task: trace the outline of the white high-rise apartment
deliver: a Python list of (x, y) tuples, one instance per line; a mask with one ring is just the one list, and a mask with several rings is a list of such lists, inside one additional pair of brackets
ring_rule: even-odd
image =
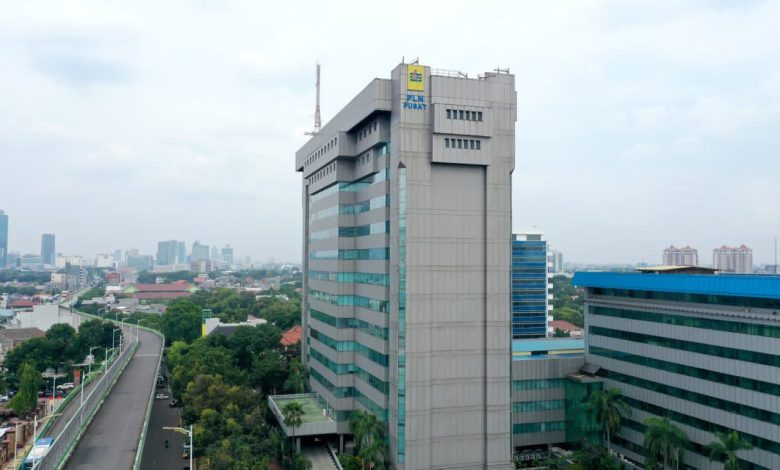
[(668, 266), (698, 266), (698, 253), (697, 249), (687, 246), (678, 248), (672, 245), (663, 250), (662, 260), (662, 264)]
[(737, 247), (724, 246), (713, 250), (713, 266), (717, 269), (722, 272), (745, 274), (753, 274), (753, 260), (752, 249), (744, 245)]

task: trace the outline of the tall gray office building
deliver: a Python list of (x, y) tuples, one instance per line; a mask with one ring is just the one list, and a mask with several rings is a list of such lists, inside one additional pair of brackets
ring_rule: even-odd
[(55, 234), (42, 234), (41, 243), (41, 255), (43, 264), (52, 266), (55, 265), (56, 260), (55, 241)]
[(8, 217), (3, 210), (0, 210), (0, 268), (6, 268), (8, 265)]
[(156, 262), (157, 265), (173, 265), (177, 263), (178, 251), (179, 243), (175, 240), (169, 240), (167, 241), (162, 241), (158, 242), (158, 246)]
[(398, 469), (512, 469), (510, 386), (510, 286), (511, 174), (513, 170), (516, 103), (514, 76), (507, 73), (488, 73), (477, 78), (414, 64), (399, 64), (388, 79), (374, 79), (296, 153), (296, 169), (303, 175), (303, 357), (309, 370), (311, 387), (334, 409), (338, 434), (349, 433), (348, 417), (353, 410), (369, 410), (388, 424), (390, 467)]

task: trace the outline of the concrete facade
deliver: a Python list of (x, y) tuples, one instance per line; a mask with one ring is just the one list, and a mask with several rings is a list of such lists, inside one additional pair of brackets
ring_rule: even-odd
[(643, 462), (643, 421), (649, 416), (666, 416), (685, 432), (693, 444), (693, 448), (685, 452), (685, 463), (695, 468), (720, 468), (709, 461), (704, 446), (717, 439), (714, 433), (735, 430), (753, 445), (753, 450), (738, 452), (745, 468), (780, 468), (780, 307), (780, 278), (773, 276), (595, 273), (576, 273), (573, 284), (586, 288), (586, 323), (588, 343), (587, 361), (589, 369), (605, 379), (604, 388), (619, 387), (632, 410), (630, 417), (625, 418), (622, 430), (613, 442), (613, 447), (631, 459)]
[[(566, 429), (560, 424), (566, 420), (565, 405), (565, 377), (569, 374), (578, 372), (584, 363), (584, 353), (557, 356), (546, 354), (540, 358), (516, 359), (512, 361), (512, 401), (513, 445), (518, 453), (534, 449), (546, 449), (547, 446), (566, 442)], [(581, 340), (570, 340), (582, 344)]]
[(488, 74), (478, 79), (409, 64), (399, 64), (388, 79), (374, 80), (296, 153), (296, 170), (303, 172), (304, 242), (303, 356), (311, 375), (311, 385), (336, 411), (339, 433), (348, 433), (348, 412), (357, 409), (371, 411), (388, 423), (391, 467), (401, 469), (511, 469), (509, 281), (511, 214), (511, 174), (514, 168), (514, 129), (516, 117), (516, 93), (512, 74)]

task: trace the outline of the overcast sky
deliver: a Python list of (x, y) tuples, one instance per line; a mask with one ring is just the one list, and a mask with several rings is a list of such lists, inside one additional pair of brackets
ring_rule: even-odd
[(294, 152), (307, 140), (303, 133), (312, 127), (315, 61), (322, 63), (322, 112), (325, 123), (374, 77), (386, 77), (403, 56), (437, 68), (461, 70), (473, 75), (501, 66), (516, 74), (518, 94), (517, 150), (513, 200), (515, 229), (538, 227), (569, 262), (660, 262), (661, 249), (671, 243), (698, 247), (702, 261), (710, 262), (712, 247), (745, 243), (753, 248), (756, 263), (771, 261), (773, 237), (780, 232), (780, 2), (637, 0), (630, 1), (551, 1), (463, 2), (264, 2), (187, 1), (71, 2), (25, 1), (5, 2), (0, 15), (0, 206), (10, 217), (10, 251), (39, 252), (41, 232), (56, 233), (58, 252), (89, 255), (134, 247), (153, 255), (157, 240), (174, 239), (235, 246), (237, 255), (299, 261), (301, 250), (301, 176), (294, 171)]

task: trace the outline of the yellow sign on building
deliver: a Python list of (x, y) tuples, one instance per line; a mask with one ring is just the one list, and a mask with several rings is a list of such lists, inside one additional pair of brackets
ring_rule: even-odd
[(407, 65), (407, 91), (424, 91), (424, 76), (425, 70), (424, 66), (418, 65)]

